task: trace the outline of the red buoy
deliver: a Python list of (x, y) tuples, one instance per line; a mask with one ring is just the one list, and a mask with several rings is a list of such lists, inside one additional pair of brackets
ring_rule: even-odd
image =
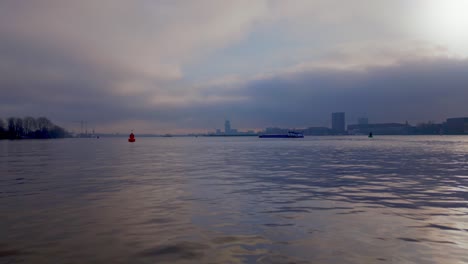
[(128, 142), (135, 142), (135, 137), (133, 133), (132, 133), (129, 135)]

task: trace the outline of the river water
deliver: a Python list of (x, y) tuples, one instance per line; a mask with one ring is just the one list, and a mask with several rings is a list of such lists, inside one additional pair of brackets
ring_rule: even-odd
[(0, 141), (0, 263), (448, 263), (468, 263), (468, 136), (378, 136), (373, 138), (349, 136), (345, 137), (307, 137), (303, 139), (215, 138), (139, 138), (132, 144), (122, 138)]

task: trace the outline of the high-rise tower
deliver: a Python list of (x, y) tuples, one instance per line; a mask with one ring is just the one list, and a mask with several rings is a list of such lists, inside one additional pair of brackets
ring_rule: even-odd
[(344, 134), (345, 132), (345, 113), (343, 112), (335, 112), (337, 113), (332, 113), (332, 129), (334, 133), (340, 134)]
[(224, 127), (225, 129), (225, 134), (230, 134), (231, 132), (231, 127), (230, 122), (231, 121), (227, 120), (226, 119)]

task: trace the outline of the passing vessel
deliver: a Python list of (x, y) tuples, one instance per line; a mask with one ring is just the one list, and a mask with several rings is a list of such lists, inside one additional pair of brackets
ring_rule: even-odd
[(286, 134), (267, 134), (259, 135), (259, 138), (304, 138), (304, 136), (302, 133), (291, 131), (290, 131)]

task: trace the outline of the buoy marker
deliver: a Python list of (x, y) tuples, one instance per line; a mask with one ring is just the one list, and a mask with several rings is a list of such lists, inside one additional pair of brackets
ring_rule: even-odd
[(132, 142), (131, 143), (135, 142), (135, 137), (133, 133), (133, 129), (130, 135), (129, 134), (128, 142)]

